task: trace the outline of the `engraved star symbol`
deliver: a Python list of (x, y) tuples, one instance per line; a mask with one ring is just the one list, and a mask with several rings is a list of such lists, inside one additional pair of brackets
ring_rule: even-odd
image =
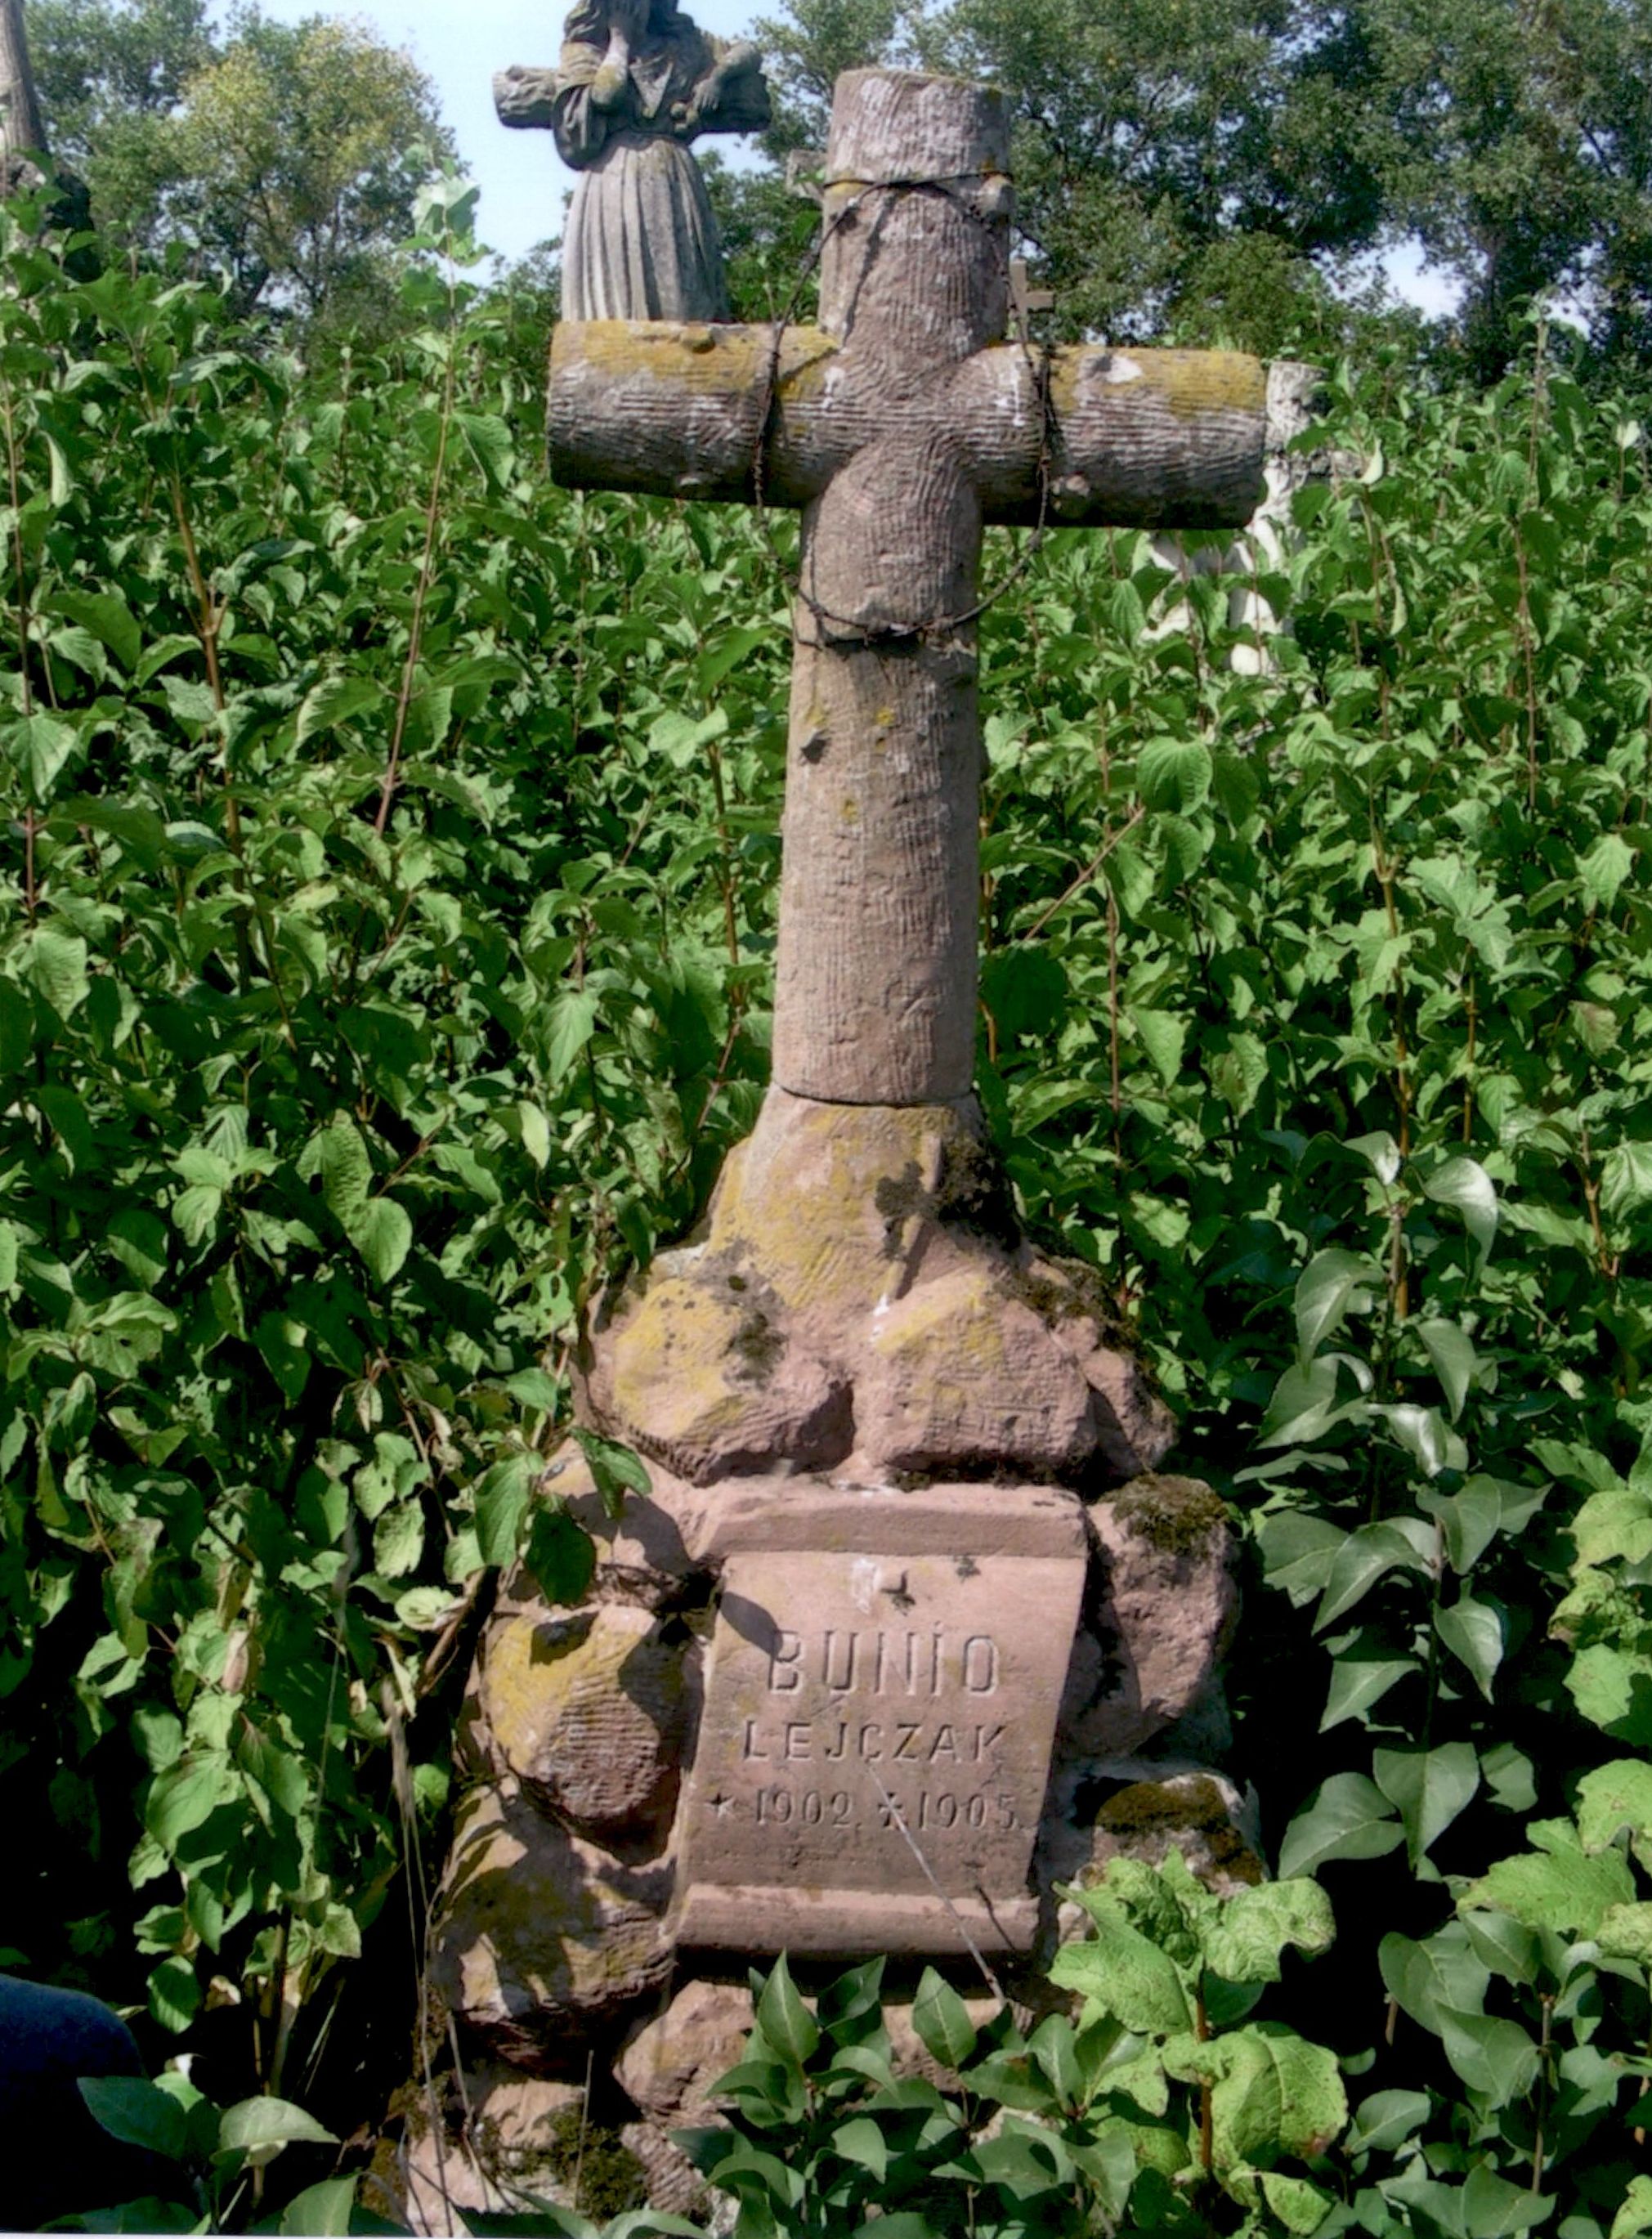
[(707, 1799), (710, 1806), (720, 1819), (738, 1808), (735, 1797), (722, 1795), (720, 1791)]

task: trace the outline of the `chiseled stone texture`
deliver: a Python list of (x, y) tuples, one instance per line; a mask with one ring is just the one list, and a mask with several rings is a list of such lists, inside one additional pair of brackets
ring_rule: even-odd
[(409, 2229), (427, 2239), (447, 2239), (468, 2231), (463, 2211), (511, 2212), (514, 2189), (527, 2191), (560, 2206), (571, 2204), (549, 2146), (560, 2126), (577, 2125), (584, 2098), (583, 2086), (534, 2076), (512, 2068), (480, 2064), (466, 2072), (462, 2095), (450, 2091), (445, 2096), (441, 2129), (431, 2123), (421, 2103), (416, 2102), (393, 2186)]
[(966, 1471), (972, 1466), (1069, 1476), (1082, 1468), (1096, 1445), (1091, 1390), (1082, 1372), (1038, 1313), (996, 1284), (988, 1267), (965, 1264), (922, 1285), (898, 1302), (874, 1310), (857, 1394), (860, 1455), (874, 1468), (898, 1472)]
[(695, 1484), (781, 1468), (990, 1476), (998, 1472), (1088, 1487), (1151, 1470), (1171, 1447), (1175, 1426), (1090, 1270), (1044, 1258), (1021, 1235), (1012, 1199), (974, 1100), (901, 1107), (830, 1105), (771, 1088), (753, 1134), (731, 1154), (709, 1211), (705, 1240), (663, 1257), (643, 1283), (609, 1303), (583, 1365), (585, 1402), (597, 1420)]
[(673, 1878), (668, 1857), (630, 1865), (567, 1831), (537, 1810), (515, 1781), (505, 1781), (474, 1790), (461, 1806), (434, 1927), (430, 1984), (441, 2004), (498, 2056), (523, 2067), (551, 2072), (574, 2065), (592, 2035), (664, 1983), (671, 1969), (672, 1950), (662, 1923)]
[(1196, 1478), (1145, 1474), (1095, 1504), (1088, 1512), (1098, 1546), (1058, 1730), (1057, 1760), (1128, 1757), (1191, 1711), (1208, 1693), (1237, 1618), (1236, 1550), (1223, 1504), (1211, 1487)]
[(667, 2009), (637, 2031), (614, 2064), (615, 2077), (641, 2113), (660, 2123), (700, 2122), (717, 2104), (712, 2086), (738, 2061), (753, 2023), (753, 1998), (746, 1986), (693, 1977), (677, 1992)]
[(736, 1266), (723, 1269), (712, 1262), (688, 1274), (655, 1274), (631, 1309), (610, 1345), (601, 1350), (590, 1388), (600, 1412), (622, 1427), (627, 1440), (699, 1482), (789, 1462), (803, 1467), (828, 1466), (849, 1452), (853, 1421), (847, 1387), (822, 1364), (792, 1343), (782, 1322), (751, 1295), (751, 1279)]
[[(712, 2192), (689, 2158), (673, 2142), (667, 2130), (647, 2120), (625, 2124), (618, 2135), (624, 2146), (640, 2165), (645, 2176), (648, 2206), (662, 2212), (697, 2219), (713, 2233), (728, 2233), (733, 2229), (734, 2203), (729, 2196)], [(723, 2204), (727, 2213), (717, 2218), (716, 2203)]]
[(481, 1665), (481, 1704), (495, 1751), (538, 1804), (580, 1832), (608, 1838), (635, 1836), (660, 1827), (675, 1803), (683, 1753), (689, 1740), (697, 1648), (673, 1622), (626, 1603), (610, 1603), (567, 1612), (529, 1606), (502, 1614), (488, 1629)]
[(1054, 1724), (1085, 1585), (1087, 1543), (1081, 1501), (1061, 1487), (951, 1485), (903, 1491), (886, 1486), (816, 1486), (726, 1508), (720, 1522), (723, 1588), (708, 1661), (706, 1707), (676, 1834), (682, 1884), (675, 1922), (685, 1947), (838, 1956), (1026, 1949), (1038, 1923), (1027, 1876), (1048, 1782)]
[(707, 2190), (696, 2169), (671, 2139), (673, 2129), (699, 2126), (716, 2120), (715, 2083), (740, 2059), (753, 2022), (752, 1997), (746, 1987), (695, 1977), (683, 1983), (667, 2009), (635, 2033), (614, 2065), (616, 2080), (640, 2110), (640, 2120), (626, 2127), (620, 2135), (647, 2171), (649, 2204), (673, 2214), (705, 2214)]

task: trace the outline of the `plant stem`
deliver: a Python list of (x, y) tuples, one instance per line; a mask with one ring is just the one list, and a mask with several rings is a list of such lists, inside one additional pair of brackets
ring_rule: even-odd
[(1545, 2123), (1548, 2109), (1553, 2010), (1555, 2000), (1551, 1993), (1541, 1996), (1542, 2016), (1539, 2068), (1536, 2097), (1535, 2131), (1529, 2190), (1534, 2193), (1541, 2190), (1545, 2163)]
[(1123, 825), (1109, 834), (1103, 846), (1077, 876), (1019, 939), (1025, 941), (1036, 940), (1062, 907), (1088, 885), (1119, 842), (1142, 819), (1145, 812), (1144, 804), (1138, 802)]
[(1529, 575), (1526, 549), (1516, 522), (1512, 531), (1519, 589), (1516, 616), (1524, 674), (1524, 702), (1526, 726), (1528, 814), (1536, 814), (1538, 783), (1537, 741), (1538, 719), (1534, 633), (1529, 598)]
[(16, 577), (19, 661), (23, 711), (26, 718), (35, 713), (29, 666), (29, 654), (31, 616), (28, 589), (26, 561), (21, 533), (21, 492), (12, 392), (9, 380), (0, 375), (0, 420), (3, 424), (6, 446), (14, 566)]
[(401, 765), (421, 648), (425, 614), (432, 582), (441, 523), (441, 507), (456, 394), (456, 356), (453, 316), (455, 309), (454, 289), (450, 269), (449, 282), (450, 317), (436, 448), (426, 511), (424, 538), (392, 737), (373, 827), (375, 836), (383, 837), (400, 779)]
[[(34, 706), (29, 665), (30, 614), (25, 557), (21, 534), (20, 510), (20, 484), (12, 395), (10, 382), (0, 375), (0, 414), (5, 434), (14, 562), (16, 577), (19, 666), (23, 713), (26, 719), (33, 714)], [(26, 916), (31, 927), (36, 920), (38, 900), (36, 854), (38, 822), (33, 801), (26, 803), (23, 814), (24, 863), (23, 899)]]
[(707, 761), (712, 781), (720, 851), (720, 876), (722, 895), (726, 940), (731, 966), (738, 967), (740, 960), (736, 908), (735, 877), (727, 820), (726, 802), (721, 755), (714, 741), (707, 747)]

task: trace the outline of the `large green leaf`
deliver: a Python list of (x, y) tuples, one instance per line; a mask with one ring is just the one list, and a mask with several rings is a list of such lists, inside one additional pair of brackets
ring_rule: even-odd
[(1480, 1786), (1479, 1766), (1475, 1749), (1468, 1743), (1446, 1743), (1429, 1750), (1378, 1749), (1373, 1755), (1373, 1772), (1377, 1785), (1400, 1813), (1413, 1866), (1470, 1804)]
[(963, 2068), (974, 2055), (979, 2036), (962, 1999), (932, 1968), (926, 1968), (920, 1980), (912, 2010), (912, 2027), (927, 2052), (944, 2067), (955, 2070)]
[(1359, 1774), (1341, 1772), (1324, 1783), (1308, 1806), (1290, 1824), (1281, 1846), (1278, 1864), (1281, 1876), (1287, 1878), (1311, 1874), (1325, 1863), (1340, 1858), (1370, 1858), (1383, 1856), (1402, 1844), (1406, 1837), (1391, 1801), (1372, 1781)]
[(1347, 2123), (1348, 2107), (1336, 2055), (1304, 2039), (1280, 2023), (1251, 2024), (1190, 2049), (1184, 2063), (1190, 2070), (1211, 2080), (1215, 2158), (1223, 2169), (1248, 2165), (1262, 2156), (1272, 2160), (1281, 2151), (1307, 2157), (1327, 2152)]
[(1081, 1943), (1065, 1945), (1052, 1961), (1049, 1978), (1059, 1987), (1077, 1990), (1091, 1998), (1131, 2031), (1144, 2035), (1169, 2035), (1191, 2030), (1194, 2022), (1194, 2009), (1187, 1978), (1166, 1952), (1119, 1917), (1094, 1920), (1092, 1935)]
[(793, 1983), (784, 1954), (771, 1969), (756, 2002), (756, 2020), (767, 2043), (788, 2061), (799, 2067), (808, 2063), (820, 2043), (820, 2030)]
[(1280, 1980), (1280, 1955), (1290, 1946), (1311, 1955), (1326, 1950), (1335, 1938), (1335, 1923), (1329, 1899), (1315, 1882), (1298, 1877), (1234, 1892), (1201, 1931), (1206, 1963), (1216, 1974), (1234, 1983), (1263, 1983)]
[(1437, 2035), (1442, 2030), (1441, 2014), (1448, 2009), (1459, 2013), (1478, 2010), (1490, 1980), (1489, 1970), (1476, 1955), (1465, 1931), (1459, 1925), (1419, 1942), (1394, 1932), (1383, 1938), (1377, 1957), (1383, 1983), (1399, 2008), (1422, 2026)]
[(1466, 1668), (1487, 1701), (1492, 1698), (1492, 1683), (1503, 1658), (1506, 1635), (1504, 1614), (1497, 1605), (1465, 1594), (1456, 1604), (1436, 1610), (1435, 1622), (1442, 1643)]
[(1489, 1174), (1479, 1162), (1464, 1155), (1445, 1159), (1424, 1182), (1425, 1192), (1433, 1201), (1460, 1212), (1468, 1232), (1476, 1248), (1479, 1265), (1483, 1266), (1490, 1252), (1498, 1222), (1498, 1203), (1496, 1190)]
[(176, 2160), (182, 2159), (187, 2149), (188, 2127), (185, 2109), (177, 2101), (144, 2079), (123, 2076), (80, 2078), (78, 2091), (100, 2128), (122, 2143)]
[(66, 767), (80, 750), (81, 740), (74, 727), (54, 717), (38, 712), (15, 723), (5, 734), (5, 751), (23, 781), (28, 797), (36, 808), (49, 803)]
[(1214, 771), (1210, 750), (1199, 740), (1164, 738), (1150, 741), (1142, 749), (1138, 763), (1137, 781), (1143, 801), (1150, 810), (1188, 814), (1203, 805), (1209, 797)]
[(307, 2112), (296, 2105), (275, 2096), (258, 2096), (236, 2103), (223, 2111), (219, 2129), (218, 2153), (241, 2152), (254, 2161), (266, 2159), (289, 2143), (336, 2144), (336, 2137)]
[(1530, 1927), (1592, 1936), (1608, 1910), (1633, 1903), (1636, 1893), (1628, 1864), (1617, 1851), (1608, 1850), (1590, 1855), (1578, 1848), (1551, 1854), (1531, 1852), (1497, 1862), (1468, 1887), (1459, 1902), (1466, 1907), (1502, 1909)]
[(1299, 1353), (1304, 1364), (1310, 1361), (1326, 1339), (1335, 1334), (1350, 1310), (1369, 1311), (1374, 1296), (1381, 1292), (1381, 1276), (1374, 1263), (1367, 1257), (1337, 1248), (1317, 1253), (1297, 1281), (1294, 1302)]

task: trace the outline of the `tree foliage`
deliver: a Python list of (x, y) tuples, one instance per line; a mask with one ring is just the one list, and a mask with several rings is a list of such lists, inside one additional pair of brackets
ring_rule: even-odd
[(783, 17), (761, 23), (787, 104), (776, 145), (823, 138), (833, 78), (839, 69), (875, 59), (904, 60), (1003, 85), (1014, 103), (1018, 223), (1027, 249), (1058, 295), (1059, 330), (1140, 336), (1156, 330), (1197, 278), (1204, 255), (1235, 230), (1268, 236), (1291, 259), (1359, 249), (1376, 237), (1383, 209), (1366, 156), (1330, 86), (1356, 100), (1363, 63), (1342, 28), (1277, 0), (1202, 0), (1171, 10), (1141, 3), (1096, 10), (1083, 0), (959, 0), (945, 6), (896, 8), (881, 0), (799, 0)]
[(34, 0), (28, 13), (42, 99), (57, 151), (88, 182), (96, 221), (113, 242), (156, 256), (176, 249), (198, 269), (222, 274), (238, 310), (262, 308), (342, 321), (382, 314), (390, 284), (387, 252), (411, 229), (415, 193), (451, 151), (433, 89), (407, 56), (348, 23), (316, 15), (289, 26), (264, 18), (255, 5), (236, 10), (221, 37), (202, 0)]
[[(1026, 246), (1058, 295), (1059, 330), (1142, 337), (1193, 317), (1214, 293), (1231, 296), (1232, 243), (1245, 243), (1251, 269), (1290, 283), (1310, 342), (1326, 283), (1346, 294), (1363, 253), (1412, 236), (1465, 293), (1460, 334), (1465, 362), (1480, 380), (1496, 380), (1518, 351), (1520, 316), (1547, 294), (1575, 301), (1604, 358), (1645, 362), (1652, 277), (1652, 19), (1642, 0), (1559, 0), (1535, 8), (1504, 0), (1195, 0), (1175, 8), (1038, 0), (794, 0), (762, 27), (786, 103), (773, 145), (822, 140), (833, 73), (854, 63), (912, 61), (1000, 83), (1014, 103), (1018, 183)], [(1224, 314), (1229, 330), (1264, 349), (1277, 347), (1277, 309), (1252, 339), (1238, 300)]]

